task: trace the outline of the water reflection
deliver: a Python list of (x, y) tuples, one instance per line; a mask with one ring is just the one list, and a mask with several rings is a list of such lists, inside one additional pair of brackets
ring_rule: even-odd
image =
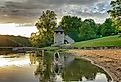
[(42, 51), (42, 52), (18, 54), (6, 55), (1, 55), (0, 58), (0, 82), (61, 82), (65, 81), (66, 82), (74, 81), (83, 82), (110, 82), (110, 77), (101, 69), (87, 61), (79, 58), (75, 58), (75, 56), (72, 56), (64, 55), (64, 53), (60, 53), (54, 54), (54, 52), (46, 52)]
[(34, 72), (36, 68), (36, 66), (33, 66), (30, 61), (30, 57), (29, 55), (31, 54), (13, 54), (11, 55), (1, 55), (0, 58), (0, 82), (39, 82), (39, 80), (35, 78), (33, 71)]
[(9, 65), (21, 66), (27, 64), (31, 63), (30, 62), (29, 60), (30, 60), (28, 56), (30, 54), (23, 55), (25, 54), (14, 54), (12, 55), (1, 55), (0, 58), (0, 67), (3, 66), (11, 66)]
[[(69, 82), (71, 81), (88, 82), (109, 82), (111, 81), (109, 76), (101, 69), (97, 67), (96, 66), (91, 64), (90, 62), (79, 58), (75, 58), (74, 56), (66, 56), (62, 54), (61, 53), (58, 57), (57, 55), (53, 56), (52, 54), (48, 53), (46, 53), (44, 57), (38, 57), (38, 60), (39, 64), (37, 70), (35, 71), (35, 75), (39, 77), (40, 82), (60, 82), (65, 81)], [(61, 61), (61, 65), (60, 63)], [(60, 56), (62, 57), (59, 57)]]

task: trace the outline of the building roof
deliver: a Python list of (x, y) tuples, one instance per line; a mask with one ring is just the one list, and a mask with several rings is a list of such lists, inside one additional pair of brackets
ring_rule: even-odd
[(64, 31), (60, 25), (55, 31), (56, 32), (64, 32)]

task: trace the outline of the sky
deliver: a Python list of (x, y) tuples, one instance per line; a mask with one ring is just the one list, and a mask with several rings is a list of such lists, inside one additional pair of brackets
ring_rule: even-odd
[[(87, 18), (91, 18), (95, 20), (95, 22), (100, 23), (105, 22), (103, 21), (110, 16), (107, 14), (107, 10), (111, 9), (110, 8), (110, 0), (0, 0), (0, 34), (8, 34), (15, 35), (30, 36), (31, 32), (35, 32), (36, 31), (36, 27), (34, 25), (37, 20), (41, 15), (42, 11), (44, 11), (48, 9), (51, 10), (55, 11), (55, 12), (57, 15), (58, 20), (61, 20), (61, 17), (65, 15), (69, 15), (81, 17), (83, 20)], [(24, 24), (23, 26), (16, 26), (16, 24)], [(27, 25), (26, 24), (31, 24), (29, 25), (25, 26)], [(18, 30), (19, 28), (19, 32)], [(12, 32), (13, 31), (15, 32)]]
[(32, 32), (37, 32), (37, 30), (35, 26), (18, 26), (14, 23), (10, 23), (8, 24), (0, 24), (0, 34), (3, 35), (12, 35), (19, 36), (30, 37)]

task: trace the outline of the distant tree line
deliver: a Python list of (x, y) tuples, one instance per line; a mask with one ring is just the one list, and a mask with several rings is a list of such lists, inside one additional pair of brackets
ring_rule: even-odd
[[(103, 37), (105, 36), (116, 35), (118, 32), (117, 28), (113, 25), (111, 24), (113, 23), (111, 18), (106, 19), (104, 23), (100, 24), (94, 23), (96, 22), (92, 19), (85, 19), (83, 22), (82, 19), (76, 16), (63, 16), (61, 22), (60, 21), (59, 26), (61, 26), (64, 30), (65, 34), (68, 35), (77, 42), (79, 41), (83, 41), (97, 38)], [(41, 47), (50, 46), (52, 43), (53, 45), (54, 36), (53, 38), (54, 31), (57, 27), (57, 22), (56, 13), (55, 15), (54, 11), (46, 10), (48, 11), (43, 12), (42, 16), (40, 16), (40, 17), (36, 24), (35, 24), (38, 30), (36, 33), (32, 33), (30, 39), (33, 45), (33, 46), (37, 47)]]
[(0, 47), (28, 47), (32, 46), (31, 42), (30, 42), (29, 38), (24, 37), (20, 36), (6, 35), (0, 35)]
[(116, 30), (115, 26), (112, 26), (112, 19), (110, 18), (106, 19), (104, 23), (102, 24), (96, 24), (94, 20), (92, 19), (85, 19), (84, 21), (80, 20), (82, 19), (75, 16), (64, 16), (62, 19), (62, 20), (59, 25), (62, 26), (63, 30), (64, 28), (65, 34), (66, 34), (68, 35), (76, 41), (81, 41), (93, 39), (102, 37), (107, 36), (114, 35), (118, 33), (117, 28)]
[[(110, 10), (108, 11), (109, 15), (113, 18), (110, 18), (106, 19), (104, 23), (100, 24), (94, 23), (96, 22), (92, 19), (85, 19), (83, 22), (82, 19), (76, 16), (63, 16), (61, 22), (60, 21), (59, 26), (61, 26), (64, 30), (66, 35), (68, 35), (77, 42), (80, 41), (88, 40), (92, 39), (99, 38), (107, 36), (119, 34), (117, 33), (121, 31), (121, 9), (120, 4), (121, 6), (121, 0), (117, 0), (115, 1), (111, 1), (112, 10)], [(52, 43), (53, 45), (54, 36), (53, 38), (54, 31), (57, 27), (57, 16), (54, 11), (46, 10), (48, 11), (43, 11), (43, 12), (39, 19), (38, 20), (35, 25), (38, 30), (36, 33), (32, 33), (31, 36), (30, 40), (33, 45), (33, 46), (37, 47), (41, 47), (50, 46)]]

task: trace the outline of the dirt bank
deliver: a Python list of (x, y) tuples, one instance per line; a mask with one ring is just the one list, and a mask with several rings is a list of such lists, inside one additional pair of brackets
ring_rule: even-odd
[(77, 49), (79, 50), (73, 49), (75, 50), (70, 50), (67, 52), (71, 53), (75, 53), (73, 54), (87, 58), (91, 60), (96, 64), (104, 68), (105, 68), (105, 69), (112, 77), (114, 81), (112, 82), (121, 82), (121, 49), (113, 49), (99, 50), (81, 50)]

